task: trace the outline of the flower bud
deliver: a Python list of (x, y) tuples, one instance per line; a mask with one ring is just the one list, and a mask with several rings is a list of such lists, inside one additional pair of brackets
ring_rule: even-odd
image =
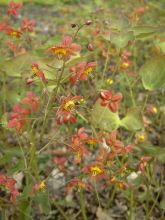
[(90, 42), (87, 46), (87, 48), (89, 51), (93, 51), (93, 46)]
[(92, 20), (88, 20), (84, 23), (87, 25), (91, 25), (92, 24)]
[(33, 83), (33, 82), (35, 80), (30, 78), (26, 80), (26, 85), (29, 85)]
[(74, 23), (70, 25), (72, 26), (70, 27), (74, 28), (78, 25)]

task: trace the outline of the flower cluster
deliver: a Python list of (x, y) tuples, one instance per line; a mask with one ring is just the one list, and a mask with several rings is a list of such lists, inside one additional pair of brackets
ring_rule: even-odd
[(15, 202), (16, 198), (19, 193), (17, 189), (15, 187), (16, 181), (12, 178), (10, 178), (3, 174), (0, 174), (0, 186), (4, 186), (8, 191), (9, 189), (10, 195), (10, 200), (13, 204)]
[(8, 128), (15, 128), (17, 132), (20, 132), (24, 126), (25, 125), (26, 117), (33, 112), (37, 112), (38, 110), (39, 100), (37, 96), (32, 92), (27, 92), (26, 97), (22, 99), (23, 100), (19, 103), (15, 104), (11, 113), (10, 112), (10, 116), (8, 124)]
[[(69, 151), (71, 151), (75, 157), (75, 163), (81, 163), (81, 169), (80, 176), (70, 180), (68, 184), (68, 190), (72, 190), (73, 188), (80, 189), (84, 189), (84, 188), (88, 190), (88, 182), (95, 180), (103, 182), (103, 181), (107, 184), (113, 184), (122, 189), (128, 188), (129, 183), (127, 180), (128, 175), (129, 176), (133, 169), (136, 171), (143, 171), (147, 164), (147, 162), (151, 160), (151, 157), (146, 156), (140, 158), (140, 162), (135, 164), (134, 168), (132, 167), (131, 163), (129, 166), (129, 155), (133, 153), (134, 146), (131, 144), (126, 145), (117, 138), (117, 131), (108, 132), (103, 134), (99, 133), (97, 139), (91, 138), (86, 132), (85, 128), (81, 128), (71, 137), (71, 145), (69, 145)], [(95, 143), (97, 143), (99, 147), (94, 157), (93, 151), (92, 153), (88, 145), (88, 139), (94, 139)], [(81, 159), (85, 158), (85, 160)]]

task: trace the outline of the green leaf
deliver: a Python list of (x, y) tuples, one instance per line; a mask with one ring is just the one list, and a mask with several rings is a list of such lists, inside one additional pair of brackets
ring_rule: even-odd
[(143, 123), (142, 116), (140, 112), (137, 108), (133, 108), (131, 109), (130, 109), (125, 117), (121, 120), (120, 125), (131, 131), (135, 131), (139, 130), (143, 128)]
[(92, 123), (97, 127), (104, 130), (110, 131), (114, 130), (118, 128), (120, 123), (120, 119), (118, 113), (112, 113), (109, 109), (108, 107), (104, 107), (100, 105), (99, 101), (97, 101), (93, 108), (91, 117), (92, 119)]
[(149, 35), (157, 32), (158, 28), (156, 27), (151, 26), (147, 26), (143, 25), (145, 26), (136, 26), (130, 29), (133, 31), (134, 35), (134, 36), (139, 37), (145, 35), (149, 34), (147, 35)]
[(34, 56), (33, 55), (29, 53), (24, 53), (26, 54), (20, 55), (18, 56), (8, 60), (4, 61), (1, 65), (2, 65), (1, 67), (2, 71), (5, 71), (8, 76), (17, 77), (21, 77), (22, 73), (25, 72), (29, 71), (31, 67), (31, 64), (34, 60)]
[(129, 42), (129, 41), (134, 39), (134, 36), (132, 31), (128, 31), (128, 32), (123, 31), (123, 32), (118, 33), (120, 34), (115, 33), (111, 34), (110, 38), (112, 43), (115, 44), (116, 47), (121, 49), (122, 48), (126, 47)]
[(142, 82), (145, 89), (151, 90), (158, 89), (165, 87), (165, 56), (160, 56), (158, 57), (152, 58), (152, 59), (143, 65), (140, 69), (139, 73), (142, 78)]
[(34, 198), (33, 198), (36, 203), (40, 205), (44, 214), (48, 214), (50, 211), (50, 209), (49, 196), (47, 191), (43, 191), (36, 193)]

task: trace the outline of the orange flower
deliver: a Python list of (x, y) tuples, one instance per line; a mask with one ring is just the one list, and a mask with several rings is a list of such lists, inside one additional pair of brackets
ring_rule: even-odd
[(78, 178), (73, 178), (75, 179), (72, 179), (68, 182), (67, 187), (67, 192), (70, 192), (75, 188), (79, 191), (83, 189), (85, 189), (89, 191), (92, 191), (92, 189), (88, 183), (84, 181), (82, 181), (82, 180)]
[(89, 79), (88, 78), (88, 76), (93, 70), (96, 66), (96, 62), (90, 62), (88, 63), (83, 61), (81, 62), (75, 67), (71, 67), (70, 70), (71, 75), (70, 77), (70, 81), (73, 86), (77, 81), (81, 81)]
[(81, 50), (81, 46), (77, 44), (73, 43), (72, 42), (72, 38), (69, 36), (65, 36), (62, 42), (63, 43), (61, 43), (56, 46), (49, 48), (48, 51), (49, 53), (49, 51), (53, 53), (55, 57), (55, 58), (64, 60), (66, 60), (64, 61), (69, 60), (72, 55), (75, 55), (75, 53), (80, 51)]
[(10, 36), (17, 37), (15, 38), (20, 38), (22, 34), (23, 33), (17, 30), (12, 28), (8, 28), (6, 31), (6, 34)]
[(66, 97), (62, 97), (61, 102), (61, 104), (56, 113), (57, 119), (57, 123), (60, 124), (67, 123), (69, 122), (74, 123), (76, 122), (76, 118), (74, 112), (74, 110), (78, 101), (80, 101), (82, 98), (82, 96), (70, 96), (70, 95)]

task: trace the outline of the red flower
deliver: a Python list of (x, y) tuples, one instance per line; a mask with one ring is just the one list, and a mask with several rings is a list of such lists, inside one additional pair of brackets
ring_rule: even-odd
[(6, 34), (10, 36), (17, 37), (15, 38), (20, 38), (22, 34), (23, 33), (17, 30), (12, 28), (8, 28), (7, 30), (6, 28)]
[(82, 171), (83, 173), (88, 174), (89, 174), (90, 178), (102, 179), (106, 177), (107, 176), (106, 174), (102, 163), (94, 162), (96, 163), (91, 164), (93, 165), (88, 165), (83, 168)]
[(13, 204), (15, 202), (16, 198), (19, 193), (17, 189), (15, 187), (16, 181), (12, 178), (10, 178), (2, 174), (0, 174), (0, 185), (1, 185), (7, 188), (10, 192), (10, 200)]
[(8, 128), (15, 128), (17, 132), (20, 132), (23, 127), (25, 123), (25, 116), (26, 116), (30, 113), (29, 109), (26, 109), (22, 108), (20, 104), (16, 104), (13, 108), (13, 109), (10, 115), (10, 119), (8, 123)]
[(9, 29), (9, 24), (3, 22), (1, 23), (0, 24), (0, 32), (7, 32), (5, 31)]
[(39, 100), (37, 96), (32, 92), (27, 92), (26, 96), (21, 102), (22, 104), (26, 104), (26, 105), (30, 106), (30, 109), (35, 112), (39, 111), (38, 110)]
[(34, 20), (28, 20), (27, 18), (23, 18), (22, 20), (21, 29), (23, 31), (33, 32), (33, 27), (36, 23), (36, 21)]
[(37, 63), (33, 63), (32, 66), (32, 71), (34, 75), (35, 76), (39, 76), (37, 77), (41, 78), (42, 81), (46, 83), (47, 81), (43, 72), (39, 67)]
[(108, 183), (113, 184), (114, 184), (121, 189), (126, 189), (127, 188), (127, 184), (120, 180), (117, 180), (115, 176), (114, 176), (111, 178), (110, 179), (108, 182)]
[(138, 170), (143, 171), (144, 171), (145, 167), (147, 166), (147, 162), (148, 162), (153, 158), (149, 156), (143, 156), (145, 157), (141, 157), (140, 162), (138, 166)]
[(102, 91), (100, 95), (101, 101), (101, 105), (104, 106), (108, 106), (109, 109), (113, 112), (117, 112), (118, 108), (118, 104), (121, 100), (122, 99), (122, 95), (123, 94), (119, 93), (115, 95), (113, 95), (111, 91), (107, 90), (103, 90), (105, 91)]
[(67, 192), (69, 193), (70, 192), (75, 188), (79, 191), (83, 189), (85, 189), (91, 192), (92, 190), (92, 188), (90, 186), (87, 182), (83, 181), (82, 180), (78, 178), (73, 178), (75, 179), (72, 179), (68, 182), (67, 187)]
[(70, 148), (73, 153), (74, 153), (76, 157), (76, 161), (74, 162), (79, 163), (80, 163), (82, 159), (83, 156), (88, 154), (89, 153), (87, 149), (86, 148), (85, 144), (87, 139), (88, 139), (88, 135), (84, 132), (85, 130), (84, 128), (80, 128), (79, 130), (78, 128), (77, 134), (73, 135), (72, 138), (72, 143)]
[(65, 61), (69, 59), (73, 55), (75, 55), (75, 53), (80, 51), (81, 50), (81, 46), (77, 44), (73, 43), (72, 42), (72, 38), (69, 36), (65, 36), (62, 42), (63, 43), (61, 43), (56, 46), (50, 48), (47, 50), (53, 52), (53, 53), (55, 57), (55, 58), (65, 60)]
[(71, 67), (70, 70), (71, 75), (70, 77), (70, 81), (73, 86), (77, 81), (82, 80), (86, 80), (88, 79), (88, 75), (92, 72), (96, 65), (96, 62), (90, 62), (88, 63), (83, 61), (81, 62), (75, 67)]
[(67, 123), (69, 122), (74, 123), (76, 122), (76, 118), (74, 112), (74, 110), (78, 101), (79, 101), (83, 98), (80, 96), (66, 96), (68, 97), (63, 97), (61, 101), (61, 104), (56, 113), (57, 119), (57, 123), (60, 124)]
[(4, 42), (10, 49), (11, 50), (14, 52), (16, 51), (17, 47), (14, 43), (15, 42), (9, 41), (5, 41), (7, 42)]
[(7, 13), (8, 15), (12, 15), (17, 17), (18, 16), (18, 12), (22, 6), (22, 3), (15, 3), (13, 0), (9, 2), (8, 7)]

